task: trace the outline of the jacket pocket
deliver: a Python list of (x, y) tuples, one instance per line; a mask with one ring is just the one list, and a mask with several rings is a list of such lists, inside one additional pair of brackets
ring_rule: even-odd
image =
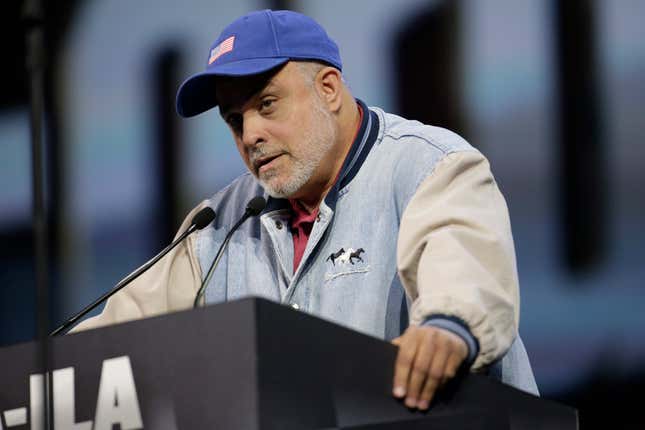
[(334, 270), (327, 271), (324, 276), (325, 285), (335, 280), (339, 280), (344, 278), (350, 276), (369, 273), (370, 269), (369, 264), (364, 266), (354, 267), (345, 267)]

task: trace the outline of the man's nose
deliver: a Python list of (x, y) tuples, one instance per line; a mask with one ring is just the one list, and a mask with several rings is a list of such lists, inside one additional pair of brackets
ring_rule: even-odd
[(242, 129), (242, 141), (244, 145), (249, 147), (254, 146), (265, 141), (263, 129), (262, 119), (259, 115), (251, 113), (244, 114)]

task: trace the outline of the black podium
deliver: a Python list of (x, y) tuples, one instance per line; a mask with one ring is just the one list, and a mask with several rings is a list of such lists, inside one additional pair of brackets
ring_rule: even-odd
[[(52, 404), (56, 429), (93, 430), (120, 428), (124, 430), (139, 428), (159, 430), (192, 429), (563, 429), (577, 429), (577, 414), (573, 409), (526, 394), (481, 375), (469, 374), (457, 379), (439, 394), (429, 412), (411, 411), (390, 395), (396, 348), (390, 344), (266, 300), (250, 298), (238, 301), (126, 323), (51, 339), (52, 365), (48, 378), (53, 396)], [(37, 368), (37, 345), (33, 342), (0, 349), (0, 429), (38, 429), (41, 410), (42, 377)]]

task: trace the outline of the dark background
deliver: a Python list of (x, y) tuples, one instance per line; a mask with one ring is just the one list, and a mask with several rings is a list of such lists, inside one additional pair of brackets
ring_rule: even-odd
[[(580, 408), (582, 428), (645, 428), (637, 400), (645, 385), (645, 271), (644, 126), (645, 86), (645, 1), (518, 0), (445, 1), (198, 1), (77, 1), (45, 2), (46, 189), (50, 252), (50, 322), (53, 327), (133, 270), (168, 242), (186, 212), (244, 170), (234, 146), (216, 112), (181, 122), (174, 113), (175, 89), (187, 75), (202, 69), (211, 43), (223, 27), (238, 16), (257, 8), (291, 8), (317, 18), (340, 45), (346, 78), (355, 95), (371, 105), (459, 132), (488, 157), (510, 209), (517, 251), (522, 299), (521, 331), (543, 395)], [(28, 105), (22, 1), (9, 1), (0, 6), (3, 37), (0, 104), (0, 346), (34, 339), (36, 327)]]

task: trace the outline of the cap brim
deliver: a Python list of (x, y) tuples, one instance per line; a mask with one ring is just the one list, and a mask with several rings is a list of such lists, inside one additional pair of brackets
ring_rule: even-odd
[(183, 117), (191, 117), (197, 115), (217, 106), (217, 101), (215, 83), (216, 77), (221, 76), (244, 76), (253, 75), (265, 72), (289, 61), (289, 58), (267, 58), (242, 60), (218, 65), (204, 72), (194, 75), (183, 82), (178, 91), (176, 99), (176, 108), (179, 115)]

